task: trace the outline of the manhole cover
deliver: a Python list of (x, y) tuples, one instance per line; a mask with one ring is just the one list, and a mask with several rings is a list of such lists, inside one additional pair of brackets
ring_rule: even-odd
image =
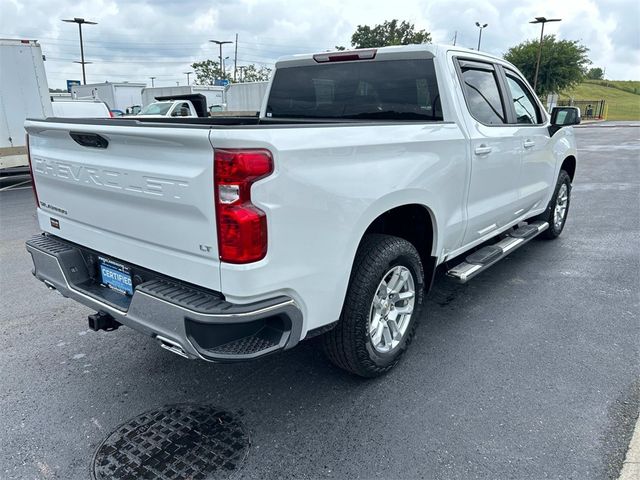
[(174, 405), (146, 412), (126, 422), (109, 435), (98, 448), (93, 460), (93, 475), (96, 480), (111, 479), (176, 479), (203, 480), (227, 478), (240, 466), (247, 456), (249, 445), (249, 437), (243, 424), (231, 413), (209, 406), (185, 405)]

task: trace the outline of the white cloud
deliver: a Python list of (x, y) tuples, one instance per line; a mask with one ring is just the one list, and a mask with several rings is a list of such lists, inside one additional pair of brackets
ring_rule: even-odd
[[(560, 17), (562, 22), (547, 25), (546, 31), (562, 38), (581, 40), (589, 49), (594, 66), (606, 67), (607, 77), (613, 79), (640, 79), (640, 4), (632, 0), (525, 0), (517, 3), (512, 0), (406, 0), (399, 2), (376, 0), (318, 0), (312, 3), (289, 0), (230, 0), (223, 2), (192, 0), (48, 0), (0, 0), (0, 37), (39, 39), (47, 58), (46, 67), (50, 85), (63, 88), (65, 79), (80, 79), (80, 67), (72, 62), (79, 59), (77, 27), (60, 22), (60, 18), (83, 17), (100, 23), (84, 29), (86, 59), (95, 63), (87, 66), (88, 81), (149, 81), (149, 76), (157, 76), (156, 85), (182, 83), (192, 61), (218, 57), (218, 50), (208, 39), (232, 40), (239, 33), (238, 57), (240, 64), (252, 63), (271, 64), (280, 56), (293, 53), (326, 50), (338, 45), (349, 45), (350, 36), (358, 24), (376, 24), (394, 18), (410, 21), (431, 32), (435, 42), (450, 43), (457, 31), (458, 44), (475, 48), (478, 37), (477, 21), (490, 24), (483, 32), (482, 49), (500, 56), (510, 47), (524, 40), (539, 37), (539, 26), (527, 23), (535, 16)], [(233, 46), (225, 46), (224, 55), (233, 58)]]

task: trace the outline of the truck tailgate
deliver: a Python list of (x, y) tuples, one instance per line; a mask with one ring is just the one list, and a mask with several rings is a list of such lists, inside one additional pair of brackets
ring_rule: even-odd
[(213, 150), (208, 138), (209, 129), (194, 127), (121, 125), (115, 120), (98, 124), (63, 123), (44, 121), (27, 121), (25, 126), (28, 133), (32, 166), (39, 204), (38, 215), (40, 227), (45, 231), (117, 259), (215, 290), (220, 290), (220, 279), (213, 188)]

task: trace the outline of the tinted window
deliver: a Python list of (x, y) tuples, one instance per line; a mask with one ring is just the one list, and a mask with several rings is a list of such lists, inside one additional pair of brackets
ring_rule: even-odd
[(462, 76), (464, 93), (470, 112), (475, 119), (485, 124), (505, 124), (505, 115), (494, 71), (468, 68), (462, 67)]
[(166, 115), (172, 104), (171, 102), (157, 102), (148, 105), (142, 109), (139, 113), (141, 115)]
[(511, 74), (507, 73), (506, 77), (508, 86), (510, 91), (516, 114), (516, 119), (518, 124), (537, 124), (541, 123), (541, 115), (538, 107), (532, 95), (522, 82), (522, 81)]
[(367, 61), (339, 62), (278, 69), (274, 77), (267, 107), (267, 115), (277, 119), (281, 117), (410, 120), (420, 120), (427, 121), (442, 120), (442, 109), (432, 60), (391, 60), (387, 61)]

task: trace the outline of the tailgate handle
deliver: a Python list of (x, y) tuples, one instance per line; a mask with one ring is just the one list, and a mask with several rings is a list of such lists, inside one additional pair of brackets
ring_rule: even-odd
[(81, 146), (95, 148), (106, 149), (109, 143), (107, 139), (97, 134), (93, 133), (69, 132), (69, 134), (73, 140)]

